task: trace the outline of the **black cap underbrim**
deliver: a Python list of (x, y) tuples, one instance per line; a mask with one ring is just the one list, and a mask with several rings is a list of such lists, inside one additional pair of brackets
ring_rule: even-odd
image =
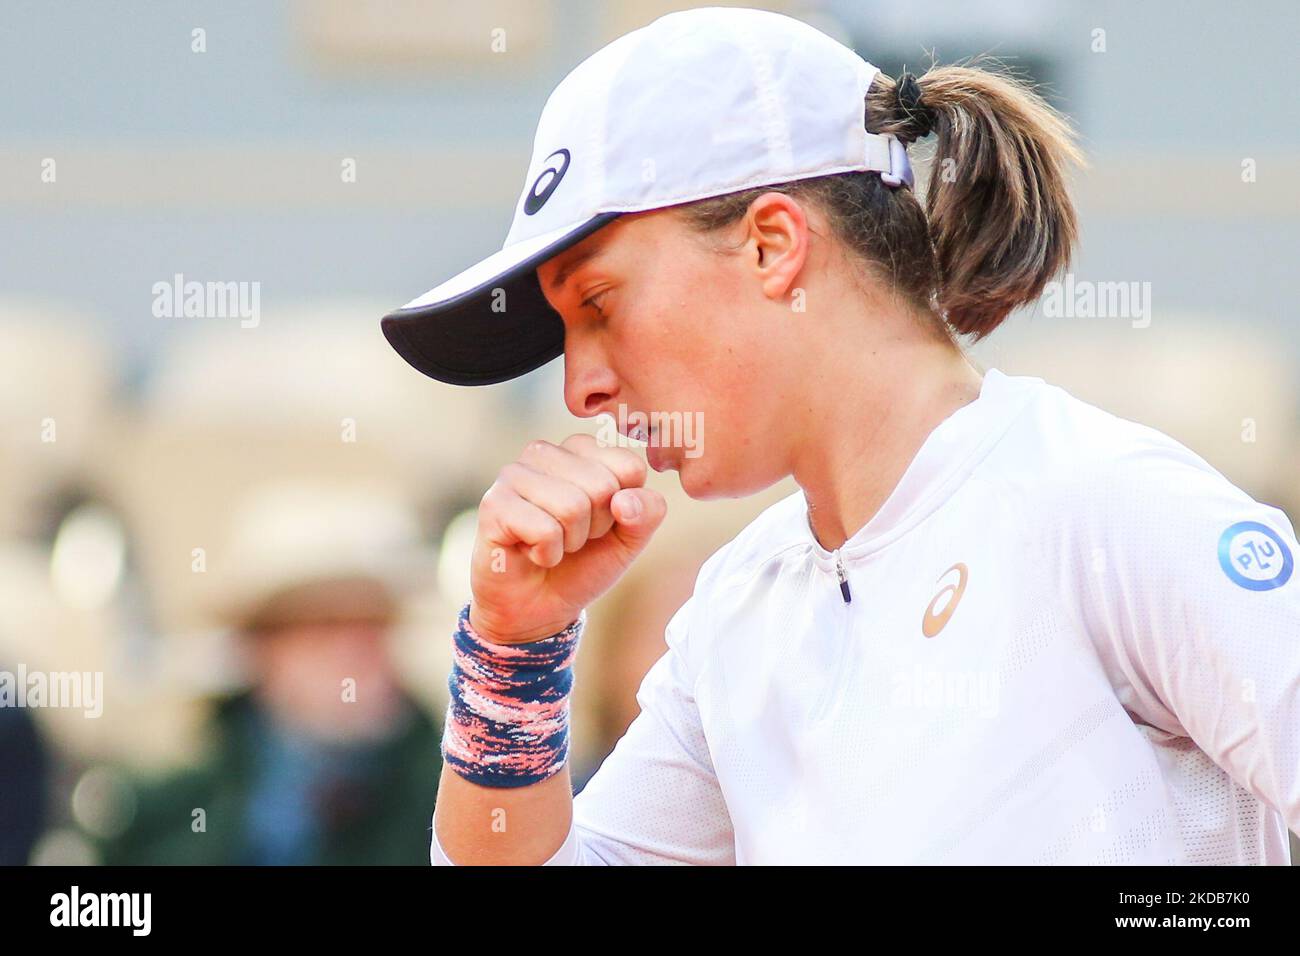
[[(562, 355), (564, 344), (564, 322), (545, 299), (535, 272), (537, 267), (619, 217), (620, 213), (602, 213), (554, 238), (538, 237), (545, 245), (523, 243), (508, 247), (457, 275), (414, 302), (383, 317), (380, 327), (389, 343), (409, 364), (427, 376), (452, 385), (491, 385), (521, 376)], [(444, 298), (437, 295), (441, 289), (449, 289)]]

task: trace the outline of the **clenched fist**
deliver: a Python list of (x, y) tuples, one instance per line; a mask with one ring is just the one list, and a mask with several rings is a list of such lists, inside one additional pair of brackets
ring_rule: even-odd
[(470, 624), (485, 639), (499, 643), (521, 643), (546, 637), (563, 629), (622, 576), (647, 543), (666, 515), (666, 502), (660, 493), (644, 487), (647, 464), (628, 448), (601, 446), (593, 436), (578, 434), (557, 445), (541, 440), (530, 442), (518, 460), (504, 467), (481, 501), (472, 562)]

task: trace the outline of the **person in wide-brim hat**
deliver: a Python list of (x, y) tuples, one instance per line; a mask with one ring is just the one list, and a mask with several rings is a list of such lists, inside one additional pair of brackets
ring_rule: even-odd
[[(418, 523), (401, 499), (372, 488), (342, 488), (302, 484), (277, 486), (256, 492), (237, 513), (228, 544), (212, 563), (218, 586), (213, 609), (239, 635), (247, 666), (248, 689), (218, 702), (212, 725), (215, 747), (201, 767), (137, 793), (135, 820), (106, 853), (110, 862), (188, 862), (285, 864), (419, 862), (421, 837), (433, 802), (427, 788), (439, 771), (438, 725), (404, 691), (387, 642), (407, 594), (423, 580), (432, 582), (430, 552), (419, 544)], [(205, 807), (205, 815), (206, 841), (191, 830), (191, 808)]]

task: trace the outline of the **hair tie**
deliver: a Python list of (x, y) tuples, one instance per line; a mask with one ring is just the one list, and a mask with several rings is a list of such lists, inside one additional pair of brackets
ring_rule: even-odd
[(903, 113), (906, 121), (915, 131), (915, 139), (923, 138), (932, 132), (935, 120), (934, 111), (921, 103), (922, 92), (917, 78), (911, 72), (903, 72), (896, 85), (896, 96), (899, 108)]

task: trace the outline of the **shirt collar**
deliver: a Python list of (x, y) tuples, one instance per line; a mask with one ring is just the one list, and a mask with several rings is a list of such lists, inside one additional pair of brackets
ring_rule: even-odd
[[(1002, 436), (1038, 386), (1044, 385), (1042, 378), (1023, 376), (1008, 376), (994, 367), (985, 372), (978, 397), (952, 413), (931, 431), (880, 510), (838, 550), (845, 559), (856, 558), (880, 549), (898, 538), (930, 514), (949, 498)], [(834, 568), (834, 554), (820, 545), (812, 531), (805, 501), (804, 518), (809, 540), (818, 563), (826, 568)]]

